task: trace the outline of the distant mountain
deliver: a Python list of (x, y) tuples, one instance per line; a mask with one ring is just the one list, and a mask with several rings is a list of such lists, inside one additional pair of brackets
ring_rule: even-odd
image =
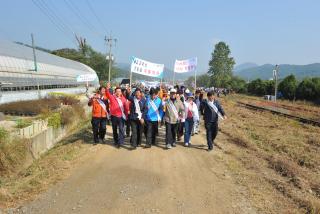
[[(302, 79), (306, 77), (320, 77), (320, 63), (313, 63), (315, 64), (301, 65), (295, 65), (283, 64), (279, 65), (279, 78), (283, 78), (291, 74), (294, 74), (298, 79)], [(260, 66), (248, 68), (243, 69), (236, 72), (234, 74), (245, 79), (246, 80), (251, 80), (259, 78), (265, 80), (269, 79), (273, 77), (273, 70), (275, 69), (275, 65), (270, 64), (266, 64)]]
[(245, 63), (235, 66), (234, 71), (234, 73), (236, 73), (242, 70), (246, 69), (255, 68), (253, 67), (258, 67), (259, 65), (255, 63), (247, 62), (249, 63)]

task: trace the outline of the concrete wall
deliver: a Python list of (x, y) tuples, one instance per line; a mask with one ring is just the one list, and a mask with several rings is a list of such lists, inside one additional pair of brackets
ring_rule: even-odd
[(30, 137), (31, 142), (30, 153), (31, 151), (33, 157), (36, 159), (38, 158), (44, 153), (50, 149), (57, 143), (64, 138), (67, 134), (68, 127), (61, 127), (57, 128), (49, 127), (47, 129), (43, 131), (31, 138)]

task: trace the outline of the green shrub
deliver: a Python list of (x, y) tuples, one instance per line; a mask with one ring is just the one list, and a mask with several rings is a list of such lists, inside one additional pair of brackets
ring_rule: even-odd
[(57, 128), (61, 126), (61, 117), (60, 113), (56, 112), (54, 113), (52, 113), (48, 118), (48, 126), (50, 126), (54, 128)]
[(248, 91), (251, 95), (252, 94), (260, 96), (265, 95), (267, 91), (266, 89), (267, 87), (266, 82), (260, 79), (258, 79), (251, 81), (248, 85)]
[(292, 100), (295, 99), (296, 95), (297, 86), (298, 84), (296, 79), (294, 75), (290, 74), (292, 75), (290, 75), (286, 77), (280, 82), (279, 86), (279, 90), (283, 95), (284, 98)]
[(32, 125), (32, 121), (28, 119), (18, 119), (16, 122), (16, 128), (21, 128), (19, 129), (27, 127), (31, 125)]
[(0, 142), (2, 142), (9, 137), (9, 134), (7, 130), (6, 130), (2, 127), (0, 127)]
[(297, 91), (296, 93), (298, 98), (304, 100), (315, 100), (317, 97), (316, 86), (315, 81), (310, 78), (305, 78), (298, 86)]

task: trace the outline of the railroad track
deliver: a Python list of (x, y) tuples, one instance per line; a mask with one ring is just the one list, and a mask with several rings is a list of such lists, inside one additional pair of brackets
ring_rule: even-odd
[(242, 102), (238, 101), (237, 102), (238, 104), (247, 108), (255, 110), (266, 111), (289, 118), (296, 120), (303, 123), (310, 124), (315, 126), (319, 126), (320, 128), (320, 121), (318, 121), (310, 119), (297, 116), (292, 115), (287, 113), (276, 110), (263, 107), (255, 105)]

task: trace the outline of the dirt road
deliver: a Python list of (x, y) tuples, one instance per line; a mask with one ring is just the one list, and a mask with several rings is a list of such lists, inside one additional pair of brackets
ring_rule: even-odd
[[(213, 152), (206, 152), (204, 131), (192, 138), (193, 148), (185, 148), (181, 144), (171, 150), (164, 150), (164, 129), (160, 129), (160, 135), (158, 139), (159, 145), (146, 150), (142, 146), (133, 151), (125, 148), (117, 149), (109, 145), (99, 145), (90, 147), (87, 158), (73, 170), (70, 177), (54, 186), (48, 191), (40, 196), (34, 201), (21, 207), (19, 212), (28, 213), (257, 213), (246, 198), (246, 190), (237, 184), (229, 174), (228, 169), (224, 164), (222, 151), (217, 147)], [(223, 141), (223, 135), (219, 135), (218, 140)], [(109, 132), (108, 141), (112, 140)]]

